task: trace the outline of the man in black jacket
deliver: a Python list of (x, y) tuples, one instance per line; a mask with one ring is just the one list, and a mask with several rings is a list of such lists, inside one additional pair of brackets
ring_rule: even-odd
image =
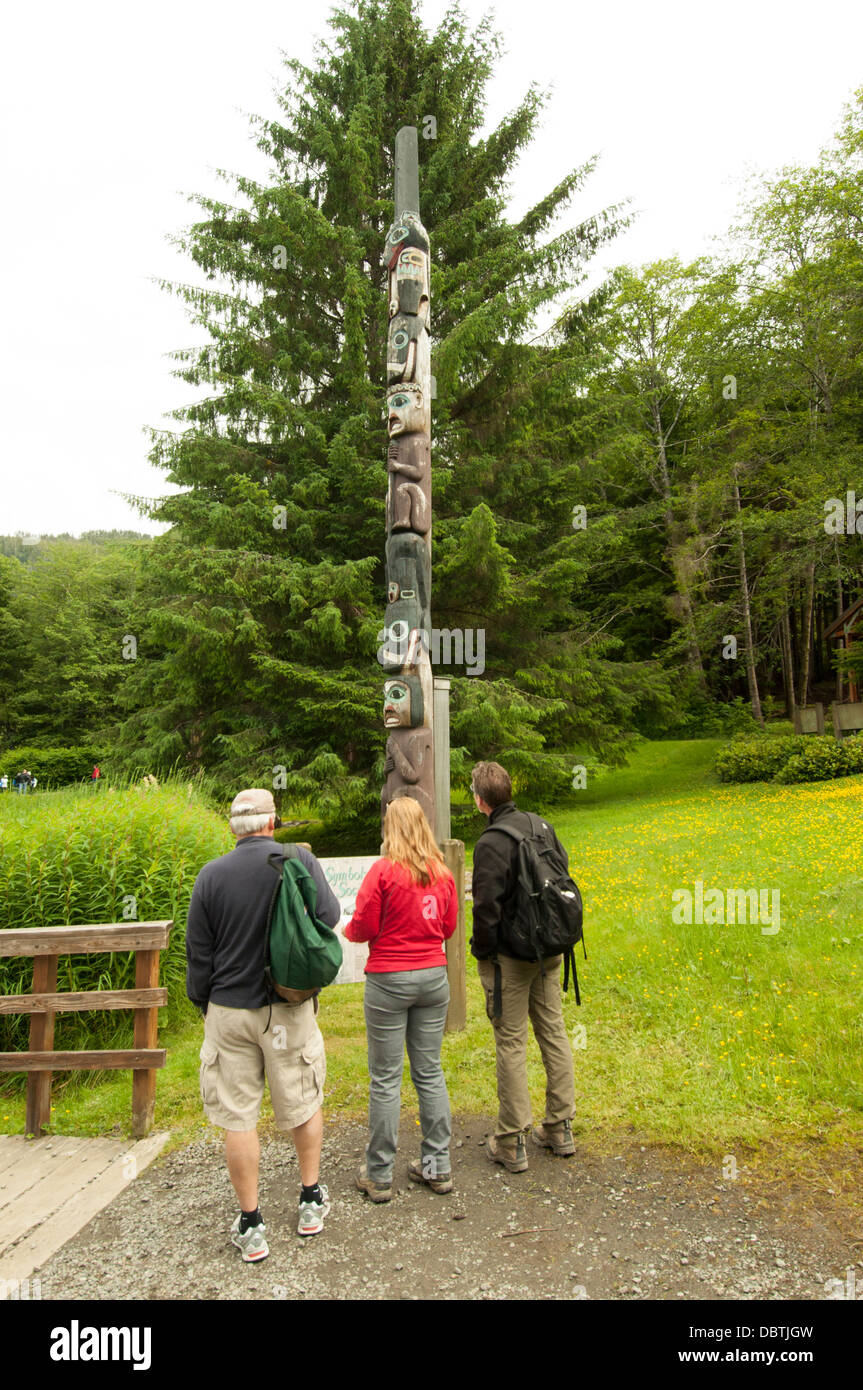
[[(259, 1143), (257, 1125), (266, 1074), (277, 1128), (291, 1133), (298, 1157), (301, 1181), (298, 1233), (305, 1236), (318, 1234), (330, 1209), (326, 1187), (318, 1183), (322, 1136), (322, 1098), (326, 1067), (323, 1038), (316, 1022), (317, 1001), (310, 998), (297, 1005), (269, 1000), (265, 978), (267, 919), (278, 877), (267, 856), (285, 853), (274, 840), (275, 804), (267, 789), (248, 789), (235, 796), (228, 818), (237, 843), (231, 852), (205, 864), (197, 876), (189, 908), (186, 938), (188, 996), (205, 1014), (205, 1036), (201, 1051), (200, 1085), (205, 1112), (212, 1123), (224, 1129), (227, 1166), (241, 1209), (230, 1234), (246, 1262), (259, 1261), (269, 1254), (258, 1199)], [(317, 889), (316, 915), (329, 926), (337, 925), (341, 908), (312, 852), (298, 847), (297, 853), (313, 876)]]
[[(529, 1019), (540, 1049), (547, 1079), (545, 1121), (532, 1131), (535, 1143), (563, 1157), (574, 1153), (571, 1124), (575, 1109), (573, 1059), (563, 1017), (560, 978), (561, 956), (545, 959), (543, 963), (515, 958), (508, 950), (508, 929), (516, 910), (518, 843), (497, 827), (504, 820), (518, 830), (531, 833), (530, 819), (513, 804), (511, 779), (501, 764), (482, 762), (474, 767), (471, 786), (477, 808), (488, 817), (488, 824), (475, 845), (472, 883), (473, 919), (472, 952), (479, 962), (479, 975), (485, 991), (487, 1012), (494, 1028), (499, 1108), (496, 1134), (487, 1141), (488, 1156), (514, 1173), (528, 1169), (525, 1136), (531, 1125), (531, 1109), (527, 1078), (527, 1031)], [(495, 967), (500, 971), (500, 1017), (495, 1017)], [(548, 827), (553, 844), (559, 849), (563, 867), (568, 864), (568, 855), (552, 829)]]

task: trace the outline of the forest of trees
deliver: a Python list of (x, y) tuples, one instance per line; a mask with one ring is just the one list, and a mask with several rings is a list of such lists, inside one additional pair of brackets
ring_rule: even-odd
[[(846, 107), (834, 138), (813, 167), (786, 168), (747, 190), (740, 218), (715, 257), (620, 269), (587, 293), (592, 260), (628, 221), (625, 205), (581, 221), (577, 211), (594, 166), (578, 166), (517, 222), (507, 220), (508, 193), (537, 134), (544, 96), (534, 85), (497, 128), (482, 138), (485, 93), (500, 45), (487, 21), (471, 32), (455, 7), (432, 34), (415, 25), (407, 0), (357, 0), (332, 17), (333, 34), (312, 68), (288, 60), (279, 120), (254, 122), (272, 171), (264, 184), (239, 176), (221, 201), (199, 198), (200, 217), (180, 240), (191, 262), (189, 282), (170, 286), (209, 335), (207, 346), (175, 353), (178, 374), (195, 389), (174, 430), (154, 432), (152, 460), (183, 490), (139, 509), (170, 528), (158, 538), (97, 531), (79, 539), (0, 537), (0, 746), (98, 744), (117, 769), (204, 768), (223, 785), (271, 783), (273, 767), (286, 767), (284, 796), (343, 823), (373, 818), (382, 776), (381, 672), (375, 657), (384, 612), (386, 301), (381, 253), (391, 217), (394, 131), (434, 113), (435, 139), (419, 139), (423, 219), (432, 237), (433, 445), (433, 622), (437, 628), (485, 631), (485, 671), (473, 677), (451, 667), (453, 774), (459, 779), (478, 756), (504, 759), (528, 797), (552, 798), (568, 787), (575, 755), (615, 761), (634, 731), (655, 737), (720, 732), (848, 692), (826, 629), (863, 591), (863, 88)], [(846, 659), (863, 676), (863, 642)]]

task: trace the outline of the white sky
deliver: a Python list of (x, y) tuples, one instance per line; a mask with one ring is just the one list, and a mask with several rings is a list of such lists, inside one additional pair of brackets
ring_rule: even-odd
[[(150, 527), (114, 491), (157, 496), (168, 490), (163, 474), (148, 465), (146, 426), (164, 426), (165, 414), (190, 398), (191, 388), (171, 377), (167, 351), (196, 340), (180, 301), (161, 291), (150, 278), (194, 279), (195, 268), (165, 242), (196, 215), (185, 193), (226, 193), (216, 168), (263, 175), (265, 162), (252, 143), (244, 112), (276, 115), (273, 85), (281, 79), (280, 49), (309, 62), (331, 8), (321, 0), (149, 0), (145, 6), (52, 1), (5, 10), (0, 88), (3, 295), (0, 343), (0, 534)], [(519, 171), (513, 208), (517, 213), (595, 151), (603, 156), (576, 217), (629, 197), (641, 216), (614, 247), (608, 263), (641, 263), (676, 253), (691, 260), (728, 228), (746, 170), (811, 161), (834, 134), (842, 106), (863, 82), (863, 4), (852, 0), (722, 0), (613, 0), (589, 5), (571, 0), (499, 0), (493, 8), (508, 49), (490, 89), (488, 120), (492, 126), (518, 102), (532, 78), (555, 89), (538, 137)], [(432, 28), (446, 8), (445, 0), (424, 0), (422, 19)], [(474, 23), (489, 7), (484, 0), (464, 0)]]

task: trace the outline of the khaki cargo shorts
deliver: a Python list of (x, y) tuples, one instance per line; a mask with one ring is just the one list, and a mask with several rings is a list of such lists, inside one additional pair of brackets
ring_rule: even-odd
[(298, 1006), (276, 1003), (259, 1009), (230, 1008), (211, 1003), (206, 1012), (204, 1040), (200, 1052), (200, 1088), (205, 1114), (213, 1124), (230, 1131), (249, 1131), (257, 1125), (266, 1077), (277, 1127), (287, 1131), (308, 1121), (322, 1105), (326, 1066), (324, 1041), (316, 1021), (313, 999)]

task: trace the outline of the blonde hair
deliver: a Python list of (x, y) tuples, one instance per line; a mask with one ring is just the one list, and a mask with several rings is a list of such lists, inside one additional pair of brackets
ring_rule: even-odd
[(382, 854), (394, 863), (403, 865), (409, 872), (413, 881), (425, 885), (441, 876), (445, 868), (445, 864), (426, 817), (418, 802), (404, 794), (390, 802), (387, 806), (384, 823)]

